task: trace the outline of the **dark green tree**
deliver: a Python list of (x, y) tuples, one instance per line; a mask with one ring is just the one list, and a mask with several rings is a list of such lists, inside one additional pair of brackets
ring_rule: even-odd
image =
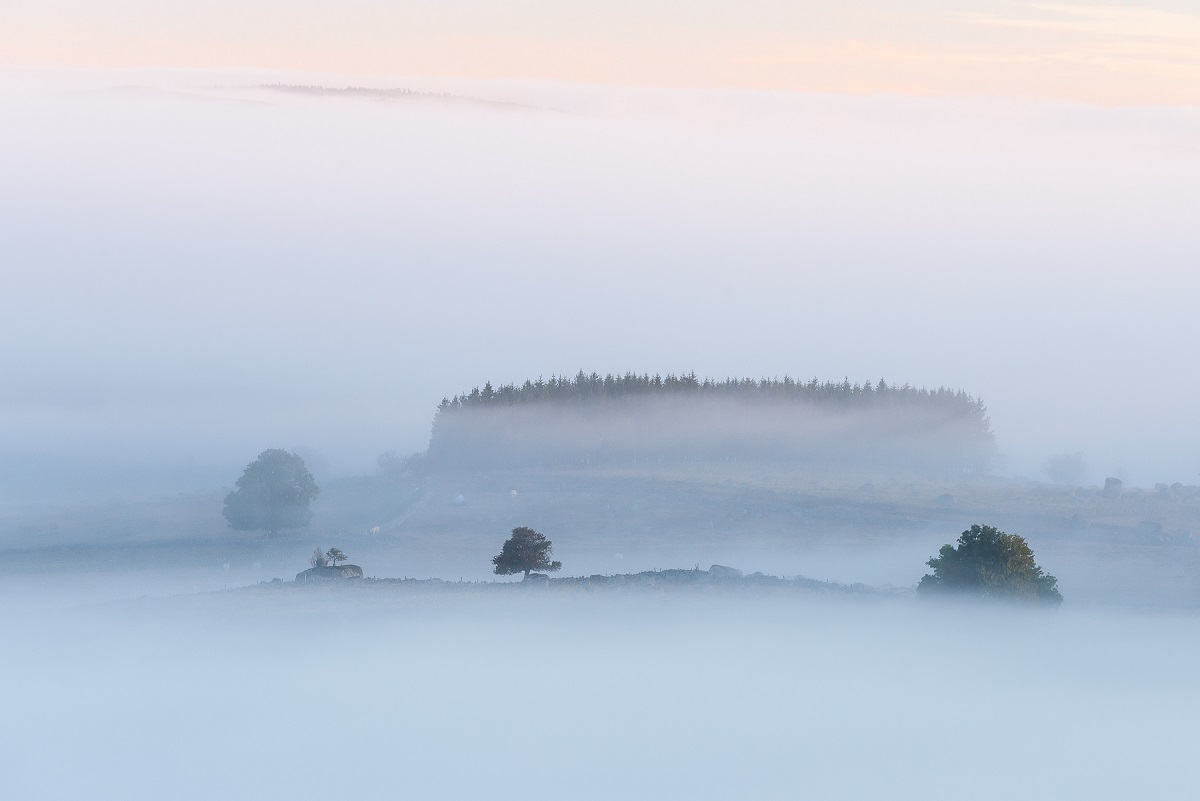
[(542, 534), (528, 527), (513, 528), (511, 537), (503, 544), (501, 553), (492, 559), (495, 575), (508, 575), (523, 572), (526, 578), (533, 571), (556, 571), (561, 569), (561, 561), (551, 561), (552, 543)]
[(280, 449), (269, 449), (261, 453), (256, 460), (247, 466), (235, 489), (225, 497), (223, 514), (231, 528), (244, 531), (266, 530), (272, 537), (280, 531), (305, 527), (311, 520), (310, 501), (318, 495), (319, 489), (313, 477), (299, 456)]
[(338, 561), (347, 561), (347, 556), (339, 548), (330, 548), (325, 555), (330, 563), (336, 568)]
[(956, 545), (944, 545), (938, 555), (927, 562), (934, 572), (923, 576), (917, 588), (918, 595), (925, 596), (954, 595), (979, 598), (1008, 600), (1035, 605), (1059, 606), (1063, 599), (1057, 588), (1057, 578), (1047, 574), (1036, 564), (1032, 550), (1022, 536), (1001, 532), (995, 527), (976, 524), (961, 534)]

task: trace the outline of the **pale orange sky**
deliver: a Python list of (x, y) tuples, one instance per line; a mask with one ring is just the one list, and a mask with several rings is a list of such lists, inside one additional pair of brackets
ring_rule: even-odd
[(0, 64), (33, 66), (258, 68), (364, 74), (576, 81), (630, 85), (757, 88), (861, 94), (883, 92), (928, 95), (994, 95), (1039, 98), (1103, 104), (1200, 104), (1200, 8), (1194, 2), (1042, 3), (1013, 0), (915, 0), (902, 5), (874, 0), (823, 2), (652, 0), (481, 2), (477, 0), (391, 0), (317, 0), (301, 5), (281, 0), (212, 0), (202, 5), (147, 0), (20, 0), (0, 13)]

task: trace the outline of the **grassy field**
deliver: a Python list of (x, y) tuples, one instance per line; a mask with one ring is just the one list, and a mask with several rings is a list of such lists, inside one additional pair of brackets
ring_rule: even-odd
[(230, 531), (221, 517), (221, 494), (149, 500), (141, 503), (23, 511), (2, 520), (0, 573), (28, 577), (55, 572), (144, 577), (157, 571), (176, 571), (181, 591), (238, 586), (278, 577), (288, 581), (303, 568), (314, 544), (341, 546), (369, 576), (489, 580), (492, 557), (511, 528), (527, 524), (551, 537), (566, 574), (583, 575), (728, 564), (747, 570), (841, 582), (911, 587), (925, 571), (923, 562), (974, 522), (988, 523), (1027, 537), (1046, 571), (1058, 576), (1068, 602), (1180, 608), (1200, 607), (1200, 553), (1195, 536), (1200, 527), (1200, 493), (1194, 488), (1129, 489), (1109, 498), (1098, 488), (1075, 488), (991, 479), (957, 482), (788, 472), (777, 465), (733, 464), (715, 466), (665, 465), (658, 468), (505, 471), (349, 478), (327, 481), (314, 506), (314, 523), (304, 532), (276, 537)]

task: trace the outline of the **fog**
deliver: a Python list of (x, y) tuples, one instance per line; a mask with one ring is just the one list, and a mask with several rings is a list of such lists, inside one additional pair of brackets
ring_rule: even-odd
[(1190, 617), (1062, 612), (1054, 615), (870, 601), (837, 603), (810, 599), (657, 594), (567, 595), (511, 588), (507, 593), (391, 593), (373, 590), (265, 589), (100, 604), (78, 586), (45, 584), (7, 629), (10, 647), (0, 673), (10, 691), (0, 743), (10, 793), (23, 798), (161, 798), (165, 790), (174, 798), (322, 798), (334, 794), (513, 798), (546, 793), (574, 798), (745, 797), (961, 798), (966, 786), (974, 798), (1081, 796), (1090, 798), (1181, 797), (1192, 786), (1198, 622)]
[[(1200, 180), (1200, 110), (952, 96), (848, 95), (279, 71), (0, 68), (0, 604), (6, 616), (0, 763), (13, 799), (385, 798), (1179, 798), (1194, 785), (1200, 644), (1200, 433), (1195, 420)], [(1144, 44), (1125, 34), (1093, 45), (1085, 8), (1037, 10), (1039, 48), (1016, 51), (991, 22), (929, 7), (896, 42), (955, 39), (939, 61), (871, 46), (827, 52), (806, 85), (916, 85), (1016, 85), (1034, 69), (1046, 85), (1023, 95), (1126, 98), (1128, 86), (1065, 91), (1110, 63), (1125, 81), (1161, 72), (1113, 60)], [(977, 522), (1024, 536), (1066, 600), (1056, 611), (928, 600), (913, 590), (937, 550)], [(239, 44), (213, 9), (188, 15), (188, 41), (156, 34), (131, 47), (122, 17), (91, 9), (112, 40), (14, 27), (16, 58), (145, 49), (153, 42), (173, 63), (293, 60), (261, 49), (310, 17), (303, 9)], [(221, 502), (255, 455), (278, 448), (300, 454), (320, 486), (309, 527), (289, 532), (232, 530)], [(688, 57), (642, 31), (637, 46), (590, 38), (553, 74), (580, 75), (624, 52), (620, 75), (662, 81), (664, 64), (703, 85), (695, 65), (753, 50), (723, 76), (759, 74), (790, 40), (711, 40)], [(445, 53), (381, 59), (399, 40), (380, 22), (353, 55), (326, 47), (324, 58), (352, 65), (409, 63), (428, 73), (457, 58), (459, 74), (516, 75), (494, 43), (461, 39)], [(566, 390), (543, 404), (541, 379), (595, 373), (730, 382), (743, 396), (612, 393), (588, 406)], [(545, 533), (563, 572), (522, 582), (494, 574), (492, 557), (518, 525)], [(295, 576), (331, 545), (366, 576), (312, 585)], [(1124, 10), (1105, 24), (1156, 36), (1186, 16), (1143, 18)], [(419, 24), (490, 32), (489, 17), (448, 10)], [(504, 8), (507, 34), (552, 22), (541, 10)], [(1074, 49), (1044, 57), (1040, 35), (1065, 23)], [(730, 10), (704, 8), (677, 42), (689, 42)], [(789, 6), (780, 16), (809, 25), (857, 26)], [(909, 71), (859, 80), (890, 60)], [(224, 56), (201, 57), (206, 35), (219, 38)], [(405, 18), (403, 36), (438, 46)], [(1092, 73), (1065, 68), (1090, 52)]]
[[(694, 371), (700, 375), (868, 380), (963, 388), (986, 402), (1004, 460), (997, 474), (1035, 477), (1054, 453), (1086, 453), (1089, 483), (1113, 474), (1140, 486), (1194, 480), (1200, 467), (1193, 414), (1197, 230), (1190, 220), (1200, 176), (1199, 116), (1188, 108), (1102, 108), (1016, 101), (622, 89), (556, 84), (346, 78), (338, 75), (172, 71), (88, 72), (6, 69), (0, 76), (4, 292), (0, 299), (0, 356), (7, 376), (0, 394), (0, 493), (9, 505), (217, 491), (263, 448), (306, 446), (328, 460), (332, 474), (368, 473), (382, 450), (423, 451), (438, 400), (475, 385), (586, 371)], [(433, 93), (415, 97), (308, 95), (260, 87), (279, 83), (321, 86), (369, 85)]]
[(437, 467), (601, 466), (608, 465), (715, 464), (749, 460), (769, 470), (847, 472), (866, 477), (885, 477), (905, 472), (955, 477), (987, 471), (994, 459), (994, 445), (986, 430), (986, 422), (956, 409), (950, 413), (931, 404), (882, 404), (873, 408), (849, 408), (796, 402), (687, 396), (681, 397), (620, 399), (600, 404), (537, 404), (446, 412), (436, 420), (427, 458)]

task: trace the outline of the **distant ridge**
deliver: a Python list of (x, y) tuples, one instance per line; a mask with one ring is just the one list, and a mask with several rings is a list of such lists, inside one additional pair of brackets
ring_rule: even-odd
[(428, 454), (437, 465), (468, 467), (583, 465), (687, 461), (765, 460), (805, 464), (820, 469), (887, 469), (942, 474), (983, 474), (995, 457), (995, 443), (984, 403), (963, 390), (890, 385), (885, 381), (857, 383), (791, 379), (700, 379), (694, 374), (604, 374), (579, 372), (575, 377), (559, 376), (494, 387), (489, 383), (442, 401), (435, 416)]
[(358, 97), (385, 100), (397, 100), (420, 99), (461, 103), (481, 104), (502, 107), (532, 109), (537, 107), (509, 101), (496, 101), (450, 93), (421, 91), (405, 88), (377, 88), (356, 86), (332, 87), (317, 85), (277, 84), (259, 84), (254, 88), (293, 94), (344, 97)]

